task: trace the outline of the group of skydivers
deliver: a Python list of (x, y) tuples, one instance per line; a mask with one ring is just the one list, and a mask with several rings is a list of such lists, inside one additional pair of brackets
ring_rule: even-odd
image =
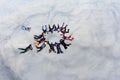
[[(64, 41), (67, 40), (72, 41), (74, 38), (71, 36), (73, 35), (67, 36), (64, 34), (69, 33), (70, 29), (67, 29), (67, 26), (69, 26), (64, 24), (64, 22), (61, 27), (58, 23), (57, 27), (54, 23), (51, 27), (51, 25), (48, 25), (42, 26), (42, 33), (39, 35), (34, 35), (35, 46), (37, 50), (37, 52), (39, 52), (48, 45), (49, 45), (49, 52), (50, 54), (53, 50), (53, 52), (58, 54), (63, 53), (62, 48), (61, 50), (61, 45), (65, 48), (63, 49), (67, 49), (69, 45), (70, 47), (71, 43), (68, 43), (68, 44)], [(48, 34), (53, 34), (54, 31), (58, 31), (56, 32), (61, 33), (63, 34), (59, 34), (63, 37), (58, 41), (60, 42), (56, 42), (52, 43), (54, 42), (49, 42), (48, 39), (47, 41), (45, 36)], [(24, 53), (30, 50), (33, 50), (31, 43), (29, 46), (24, 49), (25, 48), (17, 48), (24, 51), (20, 52), (20, 53)], [(55, 48), (56, 46), (56, 50)]]

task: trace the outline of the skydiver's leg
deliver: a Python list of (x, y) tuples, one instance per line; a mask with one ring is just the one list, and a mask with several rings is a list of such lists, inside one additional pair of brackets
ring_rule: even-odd
[(72, 44), (70, 43), (68, 44), (66, 44), (66, 46), (70, 46)]
[(60, 53), (62, 53), (64, 52), (60, 49), (59, 48)]
[(28, 51), (25, 50), (19, 53), (24, 53)]
[(69, 33), (69, 29), (65, 30), (67, 32), (65, 33)]
[(37, 49), (39, 49), (41, 48), (36, 46)]
[(20, 50), (26, 50), (23, 48), (17, 48)]
[(51, 49), (55, 54), (56, 52), (54, 48)]
[(51, 49), (49, 49), (49, 53), (51, 53)]
[(66, 48), (67, 50), (67, 48), (66, 44), (62, 44), (65, 50)]
[(68, 25), (65, 25), (64, 29), (66, 29)]
[(57, 49), (57, 54), (61, 53), (60, 52), (58, 48)]
[(61, 27), (65, 26), (64, 25), (64, 21), (62, 25)]
[(39, 50), (36, 51), (39, 52), (44, 48), (40, 47)]

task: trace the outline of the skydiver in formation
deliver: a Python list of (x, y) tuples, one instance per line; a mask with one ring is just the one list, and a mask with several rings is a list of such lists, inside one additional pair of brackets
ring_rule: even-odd
[(60, 28), (61, 33), (66, 34), (64, 33), (69, 33), (69, 29), (67, 29), (67, 26), (69, 25), (65, 25), (64, 27), (64, 22), (63, 24)]
[(64, 48), (65, 49), (69, 48), (67, 47), (71, 45), (69, 42), (69, 44), (65, 43), (64, 39), (60, 39), (61, 46), (62, 45)]
[(42, 34), (38, 35), (34, 35), (34, 39), (38, 39), (45, 38), (45, 36), (43, 32)]
[(66, 34), (62, 34), (62, 38), (65, 40), (73, 41), (74, 39), (75, 38), (71, 36), (73, 35), (67, 36), (64, 35)]
[(36, 46), (37, 50), (37, 52), (39, 52), (44, 48), (47, 46), (47, 42), (43, 42), (43, 44), (39, 47)]
[(63, 53), (62, 49), (61, 48), (60, 43), (55, 42), (55, 45), (57, 50), (57, 54)]
[(43, 33), (45, 33), (46, 35), (47, 31), (47, 25), (43, 26), (42, 27)]
[(51, 41), (51, 44), (49, 41), (47, 42), (50, 48), (49, 51), (50, 54), (52, 50), (55, 54), (56, 52), (54, 48), (55, 44), (54, 45)]
[(53, 33), (53, 31), (54, 27), (51, 27), (49, 23), (48, 27), (49, 25), (49, 32)]

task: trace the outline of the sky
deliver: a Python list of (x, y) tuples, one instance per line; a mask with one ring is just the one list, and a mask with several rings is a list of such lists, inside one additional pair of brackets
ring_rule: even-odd
[[(120, 53), (120, 21), (119, 23), (120, 15), (120, 0), (16, 0), (0, 0), (0, 46), (1, 44), (0, 53), (0, 80), (57, 80), (120, 80)], [(67, 35), (72, 34), (75, 39), (70, 43), (72, 44), (67, 50), (61, 49), (65, 52), (59, 55), (54, 53), (48, 54), (48, 46), (40, 52), (36, 54), (36, 48), (34, 47), (34, 42), (33, 35), (39, 35), (42, 31), (41, 29), (43, 25), (51, 24), (62, 24), (64, 21), (68, 26), (71, 32)], [(19, 47), (25, 47), (30, 44), (33, 44), (33, 50), (28, 52), (24, 54), (20, 54)], [(30, 26), (32, 31), (29, 32), (21, 30), (21, 25)], [(48, 37), (49, 40), (57, 40), (60, 38), (59, 34), (55, 34), (50, 38)]]

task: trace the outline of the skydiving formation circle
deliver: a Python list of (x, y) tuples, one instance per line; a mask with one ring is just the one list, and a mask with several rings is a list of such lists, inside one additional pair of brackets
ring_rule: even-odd
[[(48, 45), (49, 47), (49, 53), (53, 52), (58, 54), (63, 53), (63, 49), (62, 51), (61, 47), (62, 45), (65, 50), (69, 48), (68, 47), (72, 44), (71, 43), (67, 43), (64, 41), (68, 40), (66, 41), (72, 41), (75, 39), (71, 36), (73, 35), (66, 36), (66, 33), (69, 33), (70, 29), (67, 29), (67, 26), (69, 26), (64, 24), (64, 23), (60, 26), (58, 23), (57, 25), (53, 24), (52, 27), (50, 24), (42, 26), (42, 33), (39, 35), (34, 35), (34, 46), (36, 47), (37, 51), (37, 53), (41, 51)], [(58, 40), (60, 41), (54, 42), (55, 41), (50, 42), (50, 41), (46, 39), (46, 36), (50, 34), (53, 34), (54, 32), (61, 33), (59, 35), (62, 37)], [(34, 50), (33, 49), (31, 44), (25, 48), (17, 48), (23, 51), (19, 53), (24, 53), (30, 50)]]

